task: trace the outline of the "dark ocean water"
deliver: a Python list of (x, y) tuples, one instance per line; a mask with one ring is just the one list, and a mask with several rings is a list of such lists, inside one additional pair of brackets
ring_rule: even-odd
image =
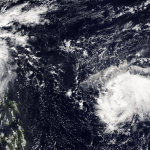
[[(1, 2), (0, 27), (0, 38), (3, 48), (0, 52), (0, 57), (3, 66), (6, 67), (6, 76), (2, 74), (1, 79), (6, 78), (9, 83), (7, 96), (9, 101), (16, 104), (18, 111), (14, 115), (15, 119), (6, 111), (10, 109), (15, 112), (14, 107), (10, 103), (6, 101), (6, 107), (2, 106), (1, 113), (6, 115), (10, 123), (3, 122), (0, 129), (1, 138), (0, 149), (22, 150), (95, 150), (147, 150), (150, 148), (149, 137), (150, 125), (149, 121), (138, 121), (138, 116), (135, 115), (132, 123), (126, 123), (124, 134), (118, 134), (116, 130), (113, 134), (104, 134), (105, 124), (95, 115), (95, 109), (96, 99), (99, 95), (99, 89), (101, 85), (98, 80), (102, 70), (104, 70), (112, 65), (117, 66), (125, 61), (130, 64), (139, 66), (145, 68), (149, 68), (149, 63), (150, 47), (149, 43), (150, 19), (150, 1), (140, 1), (94, 0), (93, 1), (87, 0), (65, 0), (61, 1), (57, 0), (29, 1), (25, 0), (11, 1), (6, 0)], [(17, 147), (14, 143), (15, 139), (11, 141), (12, 130), (16, 131), (17, 135)], [(9, 78), (9, 70), (16, 75)], [(8, 58), (4, 58), (3, 52), (7, 51)]]

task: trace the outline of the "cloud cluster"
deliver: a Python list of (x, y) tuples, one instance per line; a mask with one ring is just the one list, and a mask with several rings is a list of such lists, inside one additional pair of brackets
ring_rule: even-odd
[[(8, 84), (11, 80), (15, 79), (16, 75), (15, 71), (14, 70), (16, 69), (17, 65), (11, 65), (11, 63), (13, 59), (11, 56), (10, 51), (10, 47), (13, 51), (14, 50), (17, 52), (16, 46), (26, 47), (28, 44), (29, 46), (28, 41), (29, 40), (28, 33), (22, 34), (19, 30), (18, 32), (18, 27), (16, 27), (14, 23), (18, 23), (20, 27), (21, 25), (30, 26), (34, 26), (38, 24), (44, 24), (45, 22), (41, 15), (45, 14), (48, 10), (48, 8), (46, 5), (36, 6), (33, 7), (29, 6), (29, 3), (24, 3), (24, 4), (16, 6), (5, 11), (0, 13), (0, 21), (1, 19), (0, 26), (0, 95), (5, 91), (8, 86)], [(28, 8), (24, 10), (23, 9), (23, 8)], [(9, 43), (8, 45), (8, 41), (9, 39)], [(10, 28), (9, 29), (9, 30), (6, 29)]]
[(135, 115), (138, 116), (139, 121), (144, 121), (149, 119), (150, 111), (150, 79), (148, 76), (144, 76), (142, 72), (150, 73), (150, 70), (142, 68), (136, 66), (132, 66), (131, 65), (130, 70), (123, 70), (126, 68), (122, 67), (118, 67), (120, 68), (110, 66), (111, 67), (106, 70), (104, 74), (103, 73), (105, 80), (107, 77), (107, 83), (106, 81), (104, 85), (100, 92), (99, 98), (97, 99), (96, 112), (96, 113), (105, 124), (106, 122), (106, 128), (105, 132), (109, 133), (113, 133), (116, 129), (119, 132), (124, 132), (123, 128), (126, 123), (131, 123)]
[(8, 10), (3, 13), (0, 14), (0, 20), (2, 20), (1, 24), (0, 22), (0, 27), (8, 26), (12, 26), (14, 22), (18, 22), (23, 25), (30, 25), (43, 24), (44, 22), (40, 16), (40, 14), (42, 14), (46, 13), (48, 9), (47, 7), (43, 5), (38, 7), (39, 6), (35, 6), (35, 7), (25, 11), (22, 11), (22, 8), (27, 7), (28, 7), (29, 4), (28, 3), (24, 3), (24, 4), (14, 7)]

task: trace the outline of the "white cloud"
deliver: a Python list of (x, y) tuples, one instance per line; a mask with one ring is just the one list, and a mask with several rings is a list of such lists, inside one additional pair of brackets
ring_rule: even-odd
[[(23, 47), (29, 45), (28, 42), (29, 36), (28, 38), (28, 33), (27, 33), (23, 35), (19, 32), (17, 31), (18, 27), (16, 27), (12, 24), (15, 22), (17, 22), (21, 25), (32, 26), (34, 26), (38, 24), (43, 24), (46, 22), (45, 21), (41, 15), (45, 14), (48, 10), (48, 8), (46, 5), (36, 6), (32, 7), (34, 8), (29, 8), (28, 10), (22, 11), (22, 8), (30, 6), (29, 5), (29, 3), (24, 3), (24, 4), (17, 6), (14, 7), (10, 9), (6, 10), (2, 13), (0, 13), (0, 58), (0, 95), (5, 91), (7, 87), (9, 82), (15, 78), (16, 76), (15, 72), (11, 70), (15, 69), (16, 65), (15, 66), (11, 66), (9, 62), (12, 61), (11, 55), (10, 55), (9, 51), (10, 47), (14, 47), (11, 49), (16, 50), (16, 46), (19, 45)], [(5, 31), (3, 27), (9, 27), (13, 29), (10, 31), (9, 32), (6, 28)], [(9, 40), (10, 45), (8, 45), (8, 38)]]
[(30, 9), (31, 10), (23, 11), (22, 13), (22, 8), (25, 8), (23, 7), (30, 5), (27, 3), (20, 5), (12, 8), (6, 11), (5, 12), (0, 14), (0, 18), (1, 22), (0, 23), (0, 27), (8, 26), (12, 26), (13, 24), (13, 22), (18, 22), (23, 25), (30, 25), (43, 24), (45, 23), (44, 19), (41, 18), (40, 15), (46, 13), (48, 11), (48, 7), (47, 9), (46, 5), (36, 6), (35, 7)]
[(23, 12), (22, 14), (21, 12), (21, 15), (15, 16), (19, 18), (16, 18), (16, 20), (17, 21), (21, 24), (25, 25), (29, 24), (34, 25), (39, 24), (43, 24), (45, 23), (44, 20), (41, 20), (40, 14), (42, 14), (46, 13), (48, 9), (46, 8), (48, 7), (41, 6), (40, 7), (36, 7), (31, 9), (31, 10)]
[[(100, 118), (102, 121), (106, 123), (106, 132), (111, 133), (122, 128), (123, 125), (127, 122), (131, 123), (132, 120), (134, 115), (138, 115), (140, 121), (144, 121), (145, 119), (149, 119), (148, 117), (150, 114), (150, 78), (140, 75), (144, 73), (142, 72), (150, 73), (150, 70), (146, 69), (142, 69), (142, 68), (133, 66), (132, 68), (131, 66), (132, 73), (129, 73), (131, 72), (125, 70), (125, 72), (119, 68), (118, 67), (118, 71), (115, 67), (108, 68), (106, 73), (104, 73), (105, 79), (108, 74), (110, 74), (108, 77), (108, 82), (105, 82), (105, 84), (103, 88), (104, 89), (100, 91), (100, 95), (96, 102), (99, 103), (95, 106), (97, 110), (96, 113)], [(135, 74), (133, 70), (137, 70), (137, 67), (138, 69)], [(119, 130), (122, 131), (124, 130)]]

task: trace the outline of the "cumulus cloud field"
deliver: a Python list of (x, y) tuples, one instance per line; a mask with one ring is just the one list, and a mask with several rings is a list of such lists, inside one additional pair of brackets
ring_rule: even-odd
[[(42, 18), (41, 15), (45, 14), (48, 10), (48, 4), (47, 6), (45, 5), (30, 7), (29, 3), (26, 3), (19, 5), (9, 9), (1, 10), (0, 16), (0, 20), (2, 20), (0, 23), (0, 69), (0, 78), (1, 82), (0, 87), (0, 92), (3, 93), (6, 89), (8, 85), (9, 81), (10, 81), (16, 77), (16, 74), (14, 70), (17, 68), (17, 65), (11, 65), (11, 62), (14, 60), (12, 59), (10, 51), (14, 51), (17, 52), (17, 50), (16, 48), (18, 45), (25, 48), (25, 47), (30, 44), (28, 42), (29, 38), (27, 32), (26, 34), (22, 34), (20, 31), (16, 31), (18, 30), (18, 26), (17, 28), (14, 23), (19, 23), (20, 27), (21, 25), (30, 26), (34, 26), (39, 24), (43, 24), (47, 21)], [(10, 30), (6, 30), (9, 26)], [(11, 44), (8, 44), (8, 39)], [(22, 9), (27, 8), (24, 10)]]
[[(112, 66), (100, 72), (94, 76), (90, 77), (92, 81), (92, 84), (98, 84), (102, 86), (99, 90), (99, 96), (100, 97), (96, 98), (97, 103), (95, 106), (96, 110), (95, 113), (106, 126), (105, 133), (112, 133), (116, 131), (120, 133), (124, 132), (124, 127), (126, 123), (132, 124), (135, 116), (137, 116), (139, 121), (149, 120), (150, 112), (150, 68), (143, 68), (125, 63), (118, 66)], [(39, 6), (29, 7), (29, 3), (24, 3), (24, 4), (16, 6), (10, 9), (1, 11), (0, 16), (0, 20), (4, 20), (0, 22), (0, 95), (7, 89), (9, 82), (15, 79), (17, 75), (14, 70), (17, 70), (17, 65), (12, 65), (13, 59), (11, 55), (10, 51), (15, 51), (17, 54), (17, 47), (18, 45), (26, 49), (26, 46), (31, 46), (28, 42), (29, 38), (28, 33), (22, 34), (14, 24), (15, 23), (19, 23), (19, 25), (31, 26), (35, 26), (41, 24), (49, 23), (49, 21), (44, 19), (41, 15), (45, 14), (49, 11), (57, 9), (57, 7), (51, 7), (47, 5), (43, 5)], [(70, 42), (65, 41), (65, 48), (61, 45), (62, 50), (67, 50), (69, 52)], [(69, 98), (72, 93), (70, 91), (66, 94)], [(8, 38), (11, 43), (11, 45), (7, 42)], [(6, 30), (9, 26), (10, 30)], [(74, 51), (73, 47), (70, 51)], [(87, 56), (86, 52), (84, 55)], [(22, 9), (27, 8), (24, 10)]]
[[(16, 120), (14, 119), (15, 109), (12, 109), (7, 106), (4, 105), (6, 102), (5, 94), (9, 89), (9, 84), (15, 80), (16, 78), (17, 80), (17, 75), (16, 71), (18, 67), (12, 54), (13, 52), (17, 54), (18, 54), (18, 46), (23, 48), (25, 50), (29, 50), (27, 51), (31, 52), (31, 48), (32, 46), (28, 43), (29, 39), (28, 33), (27, 32), (23, 32), (18, 29), (20, 29), (22, 25), (29, 27), (31, 26), (32, 27), (41, 24), (49, 23), (44, 18), (42, 15), (45, 15), (45, 13), (54, 9), (51, 5), (51, 9), (48, 5), (32, 6), (27, 2), (27, 3), (22, 4), (6, 9), (7, 8), (2, 8), (0, 14), (0, 21), (1, 19), (0, 26), (0, 100), (1, 106), (3, 106), (8, 107), (8, 108), (11, 112), (10, 116), (7, 119), (7, 115), (2, 122), (2, 117), (1, 120), (1, 129), (6, 126), (11, 124), (11, 123)], [(12, 146), (15, 150), (16, 149), (18, 148), (16, 144), (20, 142), (20, 143), (24, 148), (26, 144), (26, 140), (24, 138), (23, 131), (22, 127), (18, 125), (18, 129), (17, 131), (13, 131), (12, 136), (10, 133), (9, 137), (4, 137), (4, 133), (1, 133), (0, 140), (5, 140), (8, 145), (4, 148), (8, 149)], [(12, 101), (7, 102), (11, 104), (16, 103), (13, 101)], [(32, 57), (32, 59), (36, 59), (36, 57)], [(11, 107), (13, 108), (13, 104)], [(10, 119), (12, 116), (12, 120)]]

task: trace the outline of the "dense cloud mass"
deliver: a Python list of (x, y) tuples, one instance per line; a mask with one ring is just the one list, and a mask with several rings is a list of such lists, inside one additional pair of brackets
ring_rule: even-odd
[[(135, 67), (135, 66), (130, 67), (130, 71), (124, 70), (123, 71), (124, 65), (123, 67), (113, 68), (112, 67), (107, 69), (103, 76), (109, 81), (107, 82), (106, 80), (103, 87), (101, 91), (100, 90), (100, 95), (97, 101), (98, 101), (97, 110), (98, 116), (103, 119), (101, 120), (107, 123), (107, 127), (106, 132), (114, 132), (115, 129), (119, 132), (123, 132), (122, 129), (126, 122), (130, 122), (131, 124), (134, 115), (138, 115), (139, 120), (142, 121), (149, 120), (149, 116), (150, 110), (149, 105), (150, 101), (149, 100), (150, 95), (149, 91), (150, 81), (149, 75), (148, 77), (142, 76), (141, 77), (140, 72), (143, 72), (149, 73), (149, 68), (143, 69), (139, 67)], [(129, 72), (134, 72), (134, 70), (139, 72), (139, 73), (134, 74)], [(109, 80), (108, 77), (110, 78)]]
[(62, 1), (58, 0), (5, 0), (0, 2), (1, 11), (0, 14), (0, 65), (0, 117), (1, 121), (0, 132), (0, 150), (8, 149), (15, 150), (21, 149), (28, 150), (97, 150), (139, 150), (150, 149), (149, 136), (150, 94), (149, 90), (150, 84), (150, 65), (149, 51), (150, 53), (149, 36), (150, 23), (149, 21), (150, 9), (150, 4), (149, 0), (132, 0), (128, 1), (106, 0), (95, 1), (85, 0), (81, 1), (65, 0)]

